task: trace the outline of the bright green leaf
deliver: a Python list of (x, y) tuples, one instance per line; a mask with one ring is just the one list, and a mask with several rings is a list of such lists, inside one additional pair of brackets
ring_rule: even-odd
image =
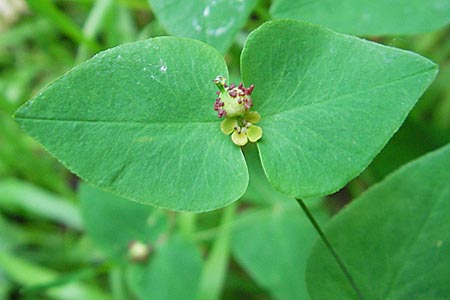
[(195, 300), (199, 285), (202, 267), (202, 259), (199, 251), (193, 243), (178, 236), (172, 236), (155, 250), (146, 264), (133, 264), (128, 271), (128, 282), (133, 291), (143, 300), (149, 299), (156, 300), (178, 299), (187, 300)]
[(203, 41), (213, 46), (223, 53), (230, 47), (236, 34), (245, 23), (247, 19), (257, 2), (256, 0), (191, 0), (187, 1), (169, 0), (150, 0), (152, 9), (160, 21), (170, 34), (177, 36), (188, 37)]
[[(309, 253), (317, 236), (312, 226), (304, 214), (294, 201), (283, 204), (279, 203), (268, 209), (248, 211), (238, 219), (239, 225), (233, 232), (232, 250), (236, 259), (256, 282), (271, 293), (276, 300), (307, 299), (306, 287), (304, 283), (304, 274)], [(322, 220), (326, 217), (322, 211), (314, 209), (314, 214)]]
[(258, 145), (265, 173), (273, 186), (289, 195), (302, 198), (320, 196), (337, 191), (364, 169), (399, 127), (420, 96), (436, 75), (436, 65), (419, 55), (332, 32), (326, 29), (301, 22), (284, 20), (266, 23), (249, 36), (242, 55), (242, 71), (244, 83), (256, 85), (252, 95), (256, 110), (261, 114), (261, 121), (257, 124), (262, 127), (264, 134)]
[[(341, 212), (326, 226), (325, 233), (341, 258), (360, 290), (364, 300), (399, 300), (422, 299), (444, 300), (449, 299), (450, 291), (450, 223), (448, 219), (450, 212), (450, 145), (429, 154), (401, 168), (370, 189)], [(307, 268), (307, 285), (313, 300), (342, 299), (357, 299), (344, 276), (323, 243), (319, 242), (314, 246)]]
[(168, 227), (167, 217), (163, 211), (119, 197), (115, 195), (98, 189), (84, 183), (80, 186), (79, 195), (83, 218), (87, 233), (93, 242), (107, 254), (112, 254), (121, 253), (125, 255), (130, 242), (137, 241), (150, 244), (155, 243), (162, 233), (166, 231)]
[(337, 31), (350, 34), (361, 35), (385, 35), (414, 34), (427, 32), (435, 30), (449, 23), (450, 21), (450, 1), (446, 0), (329, 0), (300, 0), (296, 1), (286, 0), (278, 0), (271, 6), (271, 13), (275, 19), (286, 19), (284, 18), (303, 20), (322, 25)]
[(67, 167), (90, 183), (137, 201), (175, 210), (203, 211), (221, 207), (239, 198), (245, 191), (249, 179), (242, 153), (220, 130), (220, 123), (213, 109), (215, 86), (212, 81), (219, 73), (227, 77), (226, 65), (220, 54), (208, 45), (190, 39), (163, 37), (123, 45), (103, 52), (77, 67), (50, 85), (20, 109), (16, 114), (17, 121), (51, 153), (62, 161)]

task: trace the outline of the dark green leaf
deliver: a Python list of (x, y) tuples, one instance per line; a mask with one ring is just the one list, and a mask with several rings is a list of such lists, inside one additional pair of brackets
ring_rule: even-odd
[[(348, 269), (365, 300), (408, 300), (412, 299), (435, 300), (449, 299), (450, 291), (450, 223), (448, 219), (450, 212), (450, 144), (401, 168), (363, 194), (336, 216), (325, 228), (325, 233)], [(307, 285), (313, 300), (342, 299), (358, 299), (323, 243), (319, 242), (314, 246), (307, 268)]]

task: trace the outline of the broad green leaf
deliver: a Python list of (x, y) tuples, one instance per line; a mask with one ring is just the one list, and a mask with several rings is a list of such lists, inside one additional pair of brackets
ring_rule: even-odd
[[(294, 201), (283, 204), (279, 203), (268, 209), (250, 210), (238, 218), (239, 226), (234, 229), (232, 245), (233, 254), (239, 263), (260, 286), (268, 290), (276, 300), (307, 299), (306, 287), (304, 283), (304, 274), (309, 253), (317, 236), (312, 226), (304, 214)], [(314, 215), (321, 220), (325, 220), (325, 214), (319, 210), (320, 206), (314, 206)]]
[(436, 65), (419, 55), (332, 32), (326, 29), (301, 22), (284, 20), (266, 23), (249, 36), (241, 58), (243, 79), (247, 85), (254, 84), (253, 98), (256, 110), (263, 116), (258, 124), (263, 128), (264, 134), (258, 145), (263, 167), (270, 183), (276, 188), (288, 195), (303, 198), (316, 197), (337, 191), (364, 169), (399, 127), (420, 96), (436, 75)]
[(167, 217), (163, 211), (131, 201), (93, 187), (84, 183), (80, 186), (79, 197), (84, 223), (88, 235), (94, 243), (107, 254), (112, 255), (119, 253), (126, 254), (127, 248), (132, 241), (138, 241), (142, 243), (153, 244), (168, 228)]
[(58, 158), (71, 170), (90, 183), (123, 196), (137, 201), (175, 210), (205, 211), (224, 206), (239, 198), (247, 188), (248, 176), (243, 156), (239, 148), (229, 142), (229, 138), (220, 132), (220, 124), (212, 105), (215, 98), (215, 86), (212, 81), (219, 74), (227, 75), (226, 65), (220, 54), (208, 45), (189, 39), (169, 37), (162, 37), (120, 46), (103, 52), (77, 67), (50, 85), (16, 112), (16, 118), (21, 125), (52, 154)]
[(271, 14), (276, 19), (286, 19), (284, 18), (303, 20), (322, 25), (337, 31), (350, 34), (361, 35), (398, 35), (423, 33), (435, 30), (449, 23), (450, 21), (450, 1), (446, 0), (344, 0), (337, 1), (333, 0), (300, 0), (296, 1), (286, 0), (276, 0), (271, 8)]
[(226, 52), (231, 45), (236, 34), (246, 21), (257, 2), (256, 0), (192, 0), (188, 1), (168, 0), (149, 0), (153, 11), (159, 20), (171, 35), (194, 38), (210, 44), (223, 53)]
[[(341, 212), (325, 227), (325, 234), (348, 269), (365, 300), (397, 300), (424, 299), (442, 300), (449, 299), (450, 291), (450, 223), (448, 219), (450, 212), (450, 144), (401, 168), (370, 189)], [(319, 242), (314, 246), (307, 268), (307, 286), (313, 300), (344, 299), (358, 299), (323, 243)]]
[(183, 300), (195, 300), (199, 285), (202, 266), (202, 259), (199, 251), (193, 243), (178, 236), (171, 237), (158, 247), (145, 264), (135, 264), (129, 267), (127, 278), (130, 286), (135, 293), (143, 300), (149, 299), (156, 300), (178, 299)]

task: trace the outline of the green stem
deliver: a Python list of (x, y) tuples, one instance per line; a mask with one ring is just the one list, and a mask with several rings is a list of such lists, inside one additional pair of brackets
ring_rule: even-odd
[(360, 300), (364, 300), (361, 292), (350, 273), (343, 262), (334, 249), (328, 239), (323, 232), (319, 225), (310, 211), (302, 199), (296, 198), (297, 201), (305, 213), (311, 223), (328, 249), (331, 253), (342, 271), (347, 279)]
[(117, 300), (126, 299), (126, 291), (123, 273), (123, 267), (121, 266), (116, 266), (116, 268), (112, 269), (109, 273), (109, 281), (113, 298), (113, 299)]
[(179, 228), (182, 235), (189, 239), (192, 237), (195, 232), (196, 228), (196, 224), (197, 214), (188, 212), (180, 212), (177, 218)]
[(231, 204), (223, 210), (222, 218), (219, 232), (211, 248), (207, 261), (205, 263), (203, 270), (197, 299), (202, 300), (219, 300), (222, 292), (229, 262), (230, 252), (230, 248), (232, 229), (229, 225), (232, 224), (235, 214), (236, 208), (236, 204)]

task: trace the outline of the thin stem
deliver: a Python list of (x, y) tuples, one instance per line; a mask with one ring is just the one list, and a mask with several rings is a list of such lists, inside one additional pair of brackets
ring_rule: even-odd
[(189, 212), (181, 212), (178, 216), (178, 223), (181, 234), (190, 239), (195, 232), (196, 228), (196, 226), (197, 214)]
[(220, 229), (213, 244), (208, 257), (204, 265), (199, 288), (197, 298), (201, 300), (216, 300), (220, 299), (223, 290), (230, 257), (230, 248), (232, 228), (228, 225), (232, 224), (236, 210), (236, 204), (232, 204), (223, 209)]
[(360, 300), (364, 300), (361, 292), (350, 273), (339, 256), (338, 255), (325, 235), (319, 225), (310, 211), (302, 199), (296, 198), (297, 201), (305, 213), (311, 223), (328, 249), (331, 253), (349, 282), (355, 292)]
[(109, 281), (113, 298), (113, 299), (118, 300), (127, 298), (126, 297), (126, 291), (125, 284), (124, 280), (123, 267), (116, 267), (109, 272)]

